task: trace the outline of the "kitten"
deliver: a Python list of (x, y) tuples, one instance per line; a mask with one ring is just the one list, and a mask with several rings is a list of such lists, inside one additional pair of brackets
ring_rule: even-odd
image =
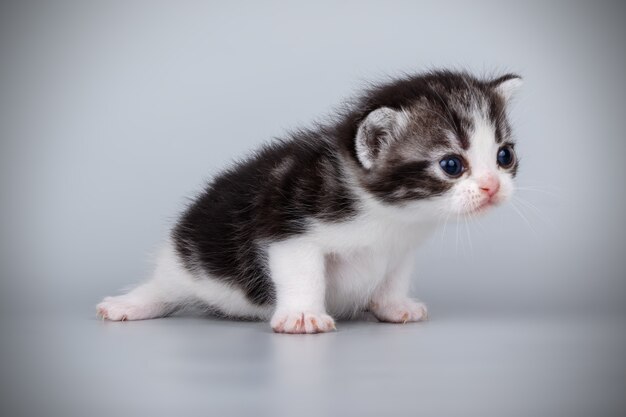
[(253, 156), (217, 176), (181, 217), (161, 252), (152, 279), (124, 295), (105, 298), (97, 307), (98, 315), (109, 320), (138, 320), (164, 316), (190, 303), (201, 302), (214, 312), (230, 317), (270, 320), (274, 331), (282, 333), (314, 333), (335, 330), (334, 317), (348, 317), (367, 309), (383, 322), (401, 323), (426, 319), (426, 306), (408, 297), (415, 248), (432, 232), (439, 220), (449, 215), (481, 213), (511, 197), (518, 161), (506, 112), (507, 101), (521, 84), (521, 78), (511, 74), (492, 80), (480, 80), (465, 73), (438, 71), (423, 75), (409, 76), (372, 88), (331, 123), (295, 132), (286, 139), (266, 145)]

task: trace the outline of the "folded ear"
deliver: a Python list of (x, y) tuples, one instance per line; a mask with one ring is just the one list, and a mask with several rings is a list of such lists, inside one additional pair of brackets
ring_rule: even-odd
[(523, 82), (521, 77), (515, 74), (508, 74), (494, 80), (490, 82), (490, 86), (495, 90), (495, 92), (505, 99), (505, 101), (509, 101), (516, 91), (522, 86)]
[(402, 127), (404, 122), (404, 118), (402, 112), (385, 107), (381, 107), (369, 113), (365, 119), (360, 123), (355, 140), (355, 147), (358, 160), (364, 168), (369, 169), (373, 166), (383, 151), (392, 141)]

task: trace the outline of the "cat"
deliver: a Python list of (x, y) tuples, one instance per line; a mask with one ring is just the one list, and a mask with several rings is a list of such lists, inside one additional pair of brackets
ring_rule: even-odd
[(292, 133), (285, 139), (269, 143), (250, 157), (217, 175), (181, 216), (159, 254), (153, 278), (124, 295), (106, 298), (97, 307), (97, 313), (104, 319), (116, 321), (148, 319), (165, 316), (187, 305), (200, 302), (219, 315), (236, 318), (269, 320), (273, 331), (281, 333), (316, 333), (336, 330), (334, 318), (349, 317), (368, 309), (380, 322), (404, 323), (423, 320), (428, 316), (425, 305), (407, 296), (416, 248), (432, 233), (439, 221), (450, 215), (477, 215), (511, 198), (519, 162), (506, 109), (522, 78), (512, 73), (493, 79), (480, 79), (467, 73), (441, 70), (401, 77), (369, 88), (352, 104), (324, 123)]

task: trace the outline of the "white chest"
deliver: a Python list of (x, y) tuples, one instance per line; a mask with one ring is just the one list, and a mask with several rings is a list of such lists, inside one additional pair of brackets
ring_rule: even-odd
[(429, 235), (432, 230), (430, 225), (410, 225), (387, 222), (373, 222), (364, 220), (340, 225), (318, 227), (310, 237), (324, 248), (325, 256), (326, 296), (326, 307), (333, 316), (343, 317), (355, 314), (367, 307), (373, 293), (389, 273), (408, 256), (412, 255), (414, 248)]

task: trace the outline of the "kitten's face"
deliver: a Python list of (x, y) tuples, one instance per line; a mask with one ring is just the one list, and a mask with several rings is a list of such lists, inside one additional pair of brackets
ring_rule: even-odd
[(479, 214), (491, 207), (506, 201), (512, 196), (514, 188), (513, 180), (518, 167), (518, 159), (515, 152), (515, 145), (510, 137), (503, 137), (498, 141), (495, 126), (478, 112), (467, 128), (468, 144), (465, 148), (453, 139), (452, 133), (446, 146), (436, 147), (429, 152), (425, 153), (429, 161), (428, 175), (432, 176), (444, 192), (438, 193), (430, 199), (439, 209), (449, 214)]
[(477, 214), (483, 212), (490, 207), (501, 203), (509, 199), (513, 192), (513, 179), (518, 165), (513, 143), (509, 141), (498, 143), (495, 139), (493, 128), (480, 120), (475, 120), (476, 130), (472, 133), (469, 149), (446, 155), (439, 160), (440, 171), (439, 176), (450, 185), (449, 189), (437, 199), (441, 201), (440, 207), (452, 214)]
[(512, 92), (521, 83), (518, 77), (504, 77), (488, 84), (471, 78), (458, 78), (455, 84), (438, 84), (435, 79), (430, 86), (432, 93), (399, 110), (382, 107), (372, 112), (360, 126), (356, 144), (357, 155), (364, 169), (361, 182), (365, 188), (385, 203), (411, 210), (414, 206), (428, 207), (433, 213), (444, 216), (471, 215), (478, 214), (509, 199), (514, 191), (513, 180), (519, 165), (509, 123), (506, 118), (505, 106)]

